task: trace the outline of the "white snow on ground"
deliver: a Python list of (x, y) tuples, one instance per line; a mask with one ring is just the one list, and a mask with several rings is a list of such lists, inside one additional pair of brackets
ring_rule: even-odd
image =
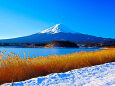
[[(94, 66), (90, 67), (80, 68), (82, 69), (77, 69), (70, 71), (69, 71), (65, 73), (58, 73), (52, 74), (42, 77), (34, 78), (26, 81), (18, 82), (14, 83), (14, 86), (115, 86), (115, 62), (111, 62), (113, 63), (108, 63), (101, 65)], [(1, 86), (10, 86), (12, 85), (8, 83), (3, 85)]]

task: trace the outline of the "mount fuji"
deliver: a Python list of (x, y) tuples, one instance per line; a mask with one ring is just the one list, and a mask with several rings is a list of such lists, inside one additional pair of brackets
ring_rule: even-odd
[(85, 34), (77, 33), (72, 33), (68, 31), (68, 27), (67, 29), (64, 25), (60, 24), (57, 24), (55, 25), (54, 26), (42, 31), (35, 34), (34, 34), (27, 36), (15, 38), (10, 39), (6, 39), (0, 40), (0, 43), (46, 43), (56, 40), (65, 41), (69, 41), (77, 43), (97, 43), (109, 41), (115, 40), (110, 38), (105, 38), (93, 36)]

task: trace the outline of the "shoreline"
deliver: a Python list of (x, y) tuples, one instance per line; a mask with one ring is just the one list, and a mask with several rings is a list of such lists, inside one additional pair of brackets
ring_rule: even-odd
[[(41, 56), (34, 58), (26, 58), (22, 59), (18, 56), (12, 57), (10, 56), (6, 57), (7, 59), (3, 61), (1, 59), (0, 61), (0, 65), (4, 65), (5, 66), (0, 66), (0, 82), (1, 80), (0, 84), (11, 82), (13, 78), (13, 82), (17, 81), (21, 81), (29, 79), (34, 77), (43, 76), (53, 73), (57, 73), (69, 71), (75, 69), (77, 69), (85, 67), (97, 65), (106, 63), (111, 62), (115, 62), (115, 49), (104, 49), (106, 50), (96, 51), (89, 51), (91, 52), (82, 51), (78, 53), (78, 52), (72, 54), (62, 55), (59, 56), (55, 55), (47, 57), (43, 57)], [(14, 76), (15, 74), (15, 78)], [(24, 77), (25, 76), (27, 77)], [(5, 78), (6, 77), (8, 78)]]

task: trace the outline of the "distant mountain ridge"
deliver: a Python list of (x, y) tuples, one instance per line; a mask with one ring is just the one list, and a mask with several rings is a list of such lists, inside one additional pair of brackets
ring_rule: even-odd
[(109, 41), (115, 40), (115, 39), (107, 38), (98, 37), (84, 34), (78, 33), (74, 33), (68, 32), (70, 33), (65, 32), (67, 31), (67, 28), (63, 27), (65, 26), (61, 24), (56, 24), (56, 25), (45, 30), (38, 33), (27, 36), (15, 38), (10, 39), (6, 39), (0, 40), (0, 43), (46, 43), (56, 40), (65, 41), (69, 41), (79, 43), (97, 43)]
[(55, 40), (57, 41), (53, 40), (55, 41), (50, 42), (43, 47), (44, 48), (62, 48), (67, 47), (65, 48), (69, 47), (73, 47), (78, 48), (77, 44), (74, 43), (69, 41), (59, 41)]

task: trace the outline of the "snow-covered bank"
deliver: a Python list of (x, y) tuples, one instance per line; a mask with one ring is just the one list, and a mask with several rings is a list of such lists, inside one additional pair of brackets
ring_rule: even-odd
[[(28, 80), (20, 82), (18, 82), (14, 83), (14, 86), (115, 86), (115, 62), (111, 62), (113, 63), (108, 63), (101, 65), (94, 66), (90, 67), (86, 67), (81, 69), (77, 69), (70, 71), (69, 71), (65, 73), (58, 73), (52, 74), (42, 77), (35, 78)], [(7, 83), (9, 84), (5, 84), (1, 86), (11, 86), (11, 84)]]

